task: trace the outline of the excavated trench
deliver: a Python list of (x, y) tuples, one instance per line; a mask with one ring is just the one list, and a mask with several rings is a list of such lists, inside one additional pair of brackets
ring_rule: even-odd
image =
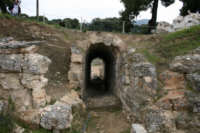
[[(87, 97), (95, 97), (108, 95), (112, 94), (114, 89), (116, 78), (116, 69), (115, 64), (116, 66), (116, 60), (114, 52), (114, 48), (113, 48), (110, 46), (106, 46), (103, 44), (94, 44), (96, 45), (91, 45), (89, 49), (87, 51), (85, 61), (85, 69), (84, 85), (85, 93)], [(92, 65), (91, 65), (93, 60), (97, 59), (97, 58), (101, 59), (104, 64), (104, 74), (103, 79), (99, 77), (93, 78), (91, 77)]]

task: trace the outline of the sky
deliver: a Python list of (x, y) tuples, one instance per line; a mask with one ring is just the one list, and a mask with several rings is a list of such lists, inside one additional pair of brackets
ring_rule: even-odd
[[(40, 15), (44, 15), (45, 16), (49, 19), (66, 18), (76, 18), (82, 21), (90, 22), (93, 19), (99, 17), (97, 18), (115, 17), (119, 17), (119, 12), (123, 10), (124, 8), (122, 3), (120, 3), (120, 0), (55, 0), (39, 0), (40, 4)], [(178, 11), (182, 8), (182, 3), (178, 0), (176, 0), (175, 4), (172, 5), (167, 8), (163, 7), (160, 2), (159, 4), (158, 15), (158, 21), (166, 21), (170, 23), (172, 23), (173, 19), (177, 17), (178, 16), (180, 12)], [(31, 16), (35, 16), (36, 12), (36, 0), (20, 0), (22, 1), (21, 5), (22, 9), (22, 13), (25, 13)], [(151, 11), (149, 8), (149, 10), (141, 12), (139, 16), (138, 15), (137, 20), (142, 19), (150, 19), (151, 17)]]

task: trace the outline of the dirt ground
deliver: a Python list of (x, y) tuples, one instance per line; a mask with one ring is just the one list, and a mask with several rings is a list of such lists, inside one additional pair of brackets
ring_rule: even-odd
[(101, 110), (103, 111), (93, 111), (89, 112), (90, 116), (90, 120), (89, 120), (87, 132), (90, 133), (129, 133), (130, 131), (130, 125), (127, 121), (125, 116), (120, 110), (118, 111), (112, 112), (114, 111), (105, 111)]

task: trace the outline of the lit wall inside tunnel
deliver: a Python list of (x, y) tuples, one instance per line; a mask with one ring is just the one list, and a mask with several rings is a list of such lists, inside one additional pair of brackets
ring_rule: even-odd
[[(116, 59), (115, 55), (114, 48), (110, 46), (106, 46), (103, 44), (94, 44), (96, 45), (91, 45), (89, 49), (87, 50), (85, 59), (84, 76), (84, 92), (87, 97), (91, 97), (100, 96), (108, 94), (112, 94), (115, 85), (116, 79)], [(91, 75), (91, 70), (92, 66), (91, 65), (93, 60), (97, 59), (97, 58), (102, 60), (104, 64), (104, 77), (103, 79), (96, 77), (96, 79), (92, 78)]]

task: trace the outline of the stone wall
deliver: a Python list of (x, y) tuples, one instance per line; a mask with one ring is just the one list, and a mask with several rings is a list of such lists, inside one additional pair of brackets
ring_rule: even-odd
[(170, 64), (169, 70), (164, 71), (159, 75), (156, 74), (156, 70), (155, 66), (150, 63), (145, 59), (143, 55), (134, 52), (134, 50), (130, 50), (130, 52), (126, 52), (123, 65), (122, 74), (122, 88), (120, 92), (124, 110), (128, 116), (127, 118), (137, 126), (132, 126), (132, 132), (136, 132), (136, 131), (141, 129), (145, 132), (152, 133), (183, 133), (200, 132), (199, 127), (199, 115), (200, 107), (199, 100), (200, 96), (199, 87), (199, 78), (200, 66), (199, 47), (190, 53), (186, 55), (182, 56), (177, 56)]
[(4, 101), (10, 101), (9, 105), (13, 103), (14, 108), (13, 113), (20, 118), (25, 121), (27, 117), (33, 117), (35, 113), (39, 111), (39, 109), (47, 105), (48, 102), (50, 102), (50, 97), (46, 93), (45, 87), (48, 83), (48, 79), (43, 75), (48, 71), (48, 67), (51, 62), (51, 60), (44, 56), (35, 53), (39, 46), (40, 42), (21, 42), (13, 40), (13, 38), (5, 38), (0, 40), (0, 99)]
[(114, 66), (116, 71), (116, 79), (114, 88), (115, 88), (113, 92), (116, 95), (120, 95), (116, 93), (118, 93), (118, 89), (120, 89), (120, 80), (119, 74), (121, 61), (121, 54), (125, 49), (125, 44), (117, 37), (110, 34), (107, 34), (95, 33), (89, 35), (87, 40), (83, 40), (81, 43), (81, 45), (77, 44), (76, 46), (72, 46), (71, 49), (71, 61), (69, 73), (68, 75), (69, 83), (70, 88), (73, 89), (80, 88), (82, 91), (82, 95), (84, 98), (85, 88), (85, 83), (86, 57), (88, 53), (88, 49), (92, 46), (99, 45), (97, 44), (101, 44), (104, 46), (109, 47), (112, 49), (112, 53), (110, 54), (114, 54), (115, 58), (115, 62)]

